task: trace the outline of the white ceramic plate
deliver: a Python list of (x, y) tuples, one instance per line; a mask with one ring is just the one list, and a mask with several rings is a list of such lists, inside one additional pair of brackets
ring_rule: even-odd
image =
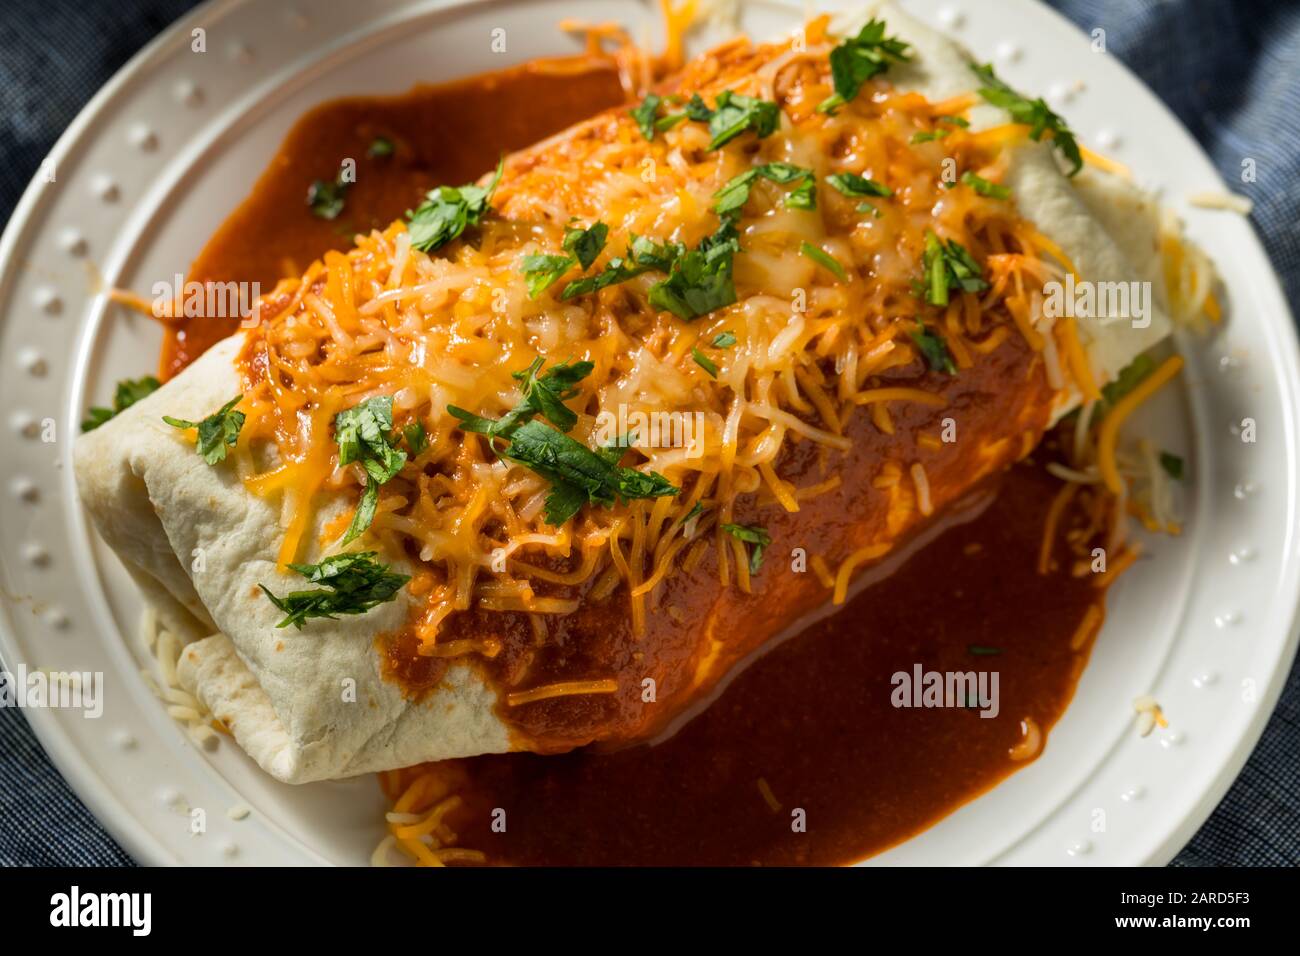
[[(0, 402), (4, 428), (0, 470), (0, 653), (7, 664), (105, 673), (105, 711), (99, 720), (56, 709), (27, 712), (49, 754), (89, 806), (134, 857), (148, 863), (362, 863), (378, 839), (384, 803), (373, 778), (295, 788), (274, 783), (226, 741), (212, 754), (195, 749), (138, 676), (148, 657), (135, 636), (141, 601), (121, 568), (90, 532), (77, 503), (68, 457), (84, 409), (109, 397), (114, 381), (153, 369), (161, 334), (154, 324), (109, 306), (100, 291), (108, 285), (147, 290), (155, 279), (182, 272), (267, 162), (290, 124), (317, 102), (348, 94), (390, 93), (575, 48), (554, 26), (563, 17), (624, 21), (649, 42), (660, 43), (657, 4), (620, 0), (287, 2), (228, 1), (203, 6), (147, 47), (89, 104), (52, 152), (56, 180), (29, 188), (0, 242)], [(1168, 861), (1204, 820), (1241, 768), (1276, 702), (1295, 649), (1298, 572), (1296, 500), (1300, 370), (1293, 324), (1272, 269), (1248, 224), (1232, 214), (1188, 209), (1184, 196), (1224, 186), (1189, 134), (1132, 75), (1053, 12), (1029, 0), (1001, 3), (916, 1), (904, 5), (956, 36), (1019, 88), (1045, 93), (1086, 141), (1128, 165), (1186, 218), (1190, 235), (1215, 257), (1232, 305), (1227, 330), (1210, 341), (1183, 341), (1190, 364), (1181, 388), (1144, 412), (1145, 426), (1190, 461), (1184, 536), (1149, 541), (1149, 555), (1111, 591), (1108, 620), (1073, 702), (1038, 762), (874, 863), (1035, 863), (1160, 864)], [(798, 25), (801, 8), (757, 1), (742, 8), (741, 24), (752, 36), (769, 37)], [(1131, 700), (1144, 692), (1156, 695), (1172, 725), (1143, 740), (1134, 733)], [(1257, 422), (1258, 442), (1242, 443), (1237, 432), (1247, 416)], [(192, 835), (190, 809), (206, 812), (207, 833)], [(505, 30), (506, 53), (490, 51), (495, 29)], [(191, 49), (196, 28), (206, 30), (206, 53)], [(244, 803), (254, 811), (240, 822), (225, 811)]]

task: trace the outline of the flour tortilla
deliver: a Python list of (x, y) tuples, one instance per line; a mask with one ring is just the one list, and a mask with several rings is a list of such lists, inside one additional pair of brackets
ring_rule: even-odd
[[(1113, 174), (1087, 167), (1072, 179), (1067, 177), (1049, 139), (1015, 149), (1005, 181), (1020, 214), (1060, 247), (1075, 265), (1081, 279), (1092, 282), (1149, 282), (1151, 310), (1145, 319), (1122, 309), (1077, 320), (1079, 333), (1094, 372), (1104, 382), (1112, 380), (1136, 357), (1171, 334), (1160, 256), (1161, 215), (1157, 200), (1131, 182)], [(879, 3), (865, 11), (844, 16), (831, 26), (837, 33), (856, 33), (873, 15), (885, 20), (890, 35), (897, 35), (912, 45), (913, 60), (890, 67), (889, 80), (901, 89), (918, 91), (935, 103), (970, 92), (979, 85), (970, 67), (974, 61), (965, 49), (890, 3)], [(1007, 112), (983, 103), (970, 111), (971, 128), (979, 131), (1011, 121)], [(1057, 420), (1079, 404), (1080, 395), (1070, 392), (1055, 409)]]
[[(382, 678), (374, 638), (403, 626), (411, 606), (408, 593), (361, 616), (312, 621), (304, 631), (275, 628), (282, 615), (256, 587), (263, 582), (276, 594), (304, 588), (302, 578), (278, 572), (275, 561), (283, 532), (278, 505), (247, 493), (230, 460), (214, 467), (205, 463), (186, 434), (162, 422), (162, 415), (200, 420), (241, 391), (235, 360), (244, 340), (242, 333), (215, 346), (178, 377), (77, 442), (74, 455), (77, 482), (85, 504), (101, 534), (136, 578), (168, 627), (190, 641), (179, 659), (179, 679), (230, 729), (239, 745), (276, 779), (292, 783), (338, 778), (433, 760), (508, 750), (508, 734), (495, 712), (496, 696), (475, 670), (463, 665), (452, 666), (443, 685), (418, 703), (404, 697), (395, 684)], [(322, 494), (316, 529), (346, 506), (345, 497)], [(409, 570), (401, 560), (390, 559), (398, 570)]]
[[(512, 749), (508, 730), (496, 714), (497, 693), (469, 666), (453, 665), (443, 686), (418, 703), (404, 698), (395, 684), (383, 680), (373, 639), (404, 624), (411, 606), (408, 593), (361, 616), (315, 621), (303, 632), (275, 628), (282, 615), (256, 588), (262, 582), (278, 594), (301, 588), (303, 581), (279, 573), (275, 564), (282, 533), (278, 501), (259, 500), (244, 489), (231, 461), (208, 467), (183, 433), (161, 422), (162, 414), (199, 420), (241, 391), (234, 362), (243, 342), (242, 333), (214, 347), (173, 381), (78, 441), (74, 454), (78, 487), (95, 523), (172, 629), (189, 640), (178, 667), (182, 683), (230, 728), (238, 744), (268, 773), (290, 784), (337, 778), (429, 761)], [(1064, 177), (1048, 144), (1030, 144), (1014, 159), (1008, 181), (1021, 212), (1068, 253), (1085, 280), (1150, 280), (1158, 290), (1158, 216), (1155, 202), (1122, 180), (1089, 171), (1072, 181)], [(890, 70), (894, 81), (939, 100), (973, 89), (967, 58), (959, 47), (899, 11), (883, 8), (890, 30), (913, 44), (916, 60)], [(1170, 323), (1158, 308), (1147, 327), (1139, 330), (1123, 315), (1078, 322), (1094, 365), (1108, 381), (1136, 356), (1168, 335)], [(316, 529), (349, 505), (343, 496), (321, 495)], [(976, 127), (1006, 122), (1006, 115), (986, 105), (973, 111)], [(856, 31), (869, 11), (838, 27)], [(1077, 403), (1077, 395), (1062, 403), (1059, 415)], [(402, 558), (388, 556), (396, 568), (409, 571)]]

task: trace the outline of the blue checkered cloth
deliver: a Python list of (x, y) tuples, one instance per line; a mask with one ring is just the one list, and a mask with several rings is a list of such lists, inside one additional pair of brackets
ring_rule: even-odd
[[(1293, 302), (1300, 296), (1300, 5), (1277, 0), (1055, 0), (1053, 4), (1083, 29), (1105, 28), (1109, 51), (1127, 63), (1181, 118), (1230, 182), (1254, 201), (1253, 220)], [(186, 0), (119, 0), (111, 5), (73, 0), (4, 0), (0, 5), (0, 219), (6, 219), (55, 140), (86, 102), (134, 52), (194, 4)], [(1175, 860), (1175, 866), (1300, 864), (1300, 667), (1293, 667), (1280, 703), (1247, 766), (1213, 815)], [(100, 827), (48, 761), (18, 709), (0, 709), (0, 865), (130, 865), (131, 859)], [(1258, 183), (1239, 184), (1240, 161), (1249, 156), (1257, 161)]]

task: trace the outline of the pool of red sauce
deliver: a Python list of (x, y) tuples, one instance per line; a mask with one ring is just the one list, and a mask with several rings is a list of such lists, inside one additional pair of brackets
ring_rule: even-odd
[[(1029, 717), (1045, 731), (1064, 713), (1091, 646), (1071, 651), (1070, 641), (1090, 605), (1101, 602), (1104, 592), (1061, 571), (1042, 577), (1035, 568), (1044, 515), (1058, 485), (1039, 466), (1024, 462), (980, 488), (974, 505), (951, 517), (885, 578), (864, 588), (843, 608), (751, 659), (711, 702), (659, 743), (605, 753), (583, 748), (559, 755), (514, 754), (467, 759), (466, 806), (453, 820), (463, 845), (484, 850), (493, 862), (523, 864), (840, 864), (867, 857), (914, 835), (1025, 764), (1008, 757)], [(252, 191), (193, 262), (190, 279), (257, 281), (266, 289), (329, 249), (346, 249), (354, 231), (388, 225), (434, 184), (469, 182), (495, 163), (499, 153), (527, 145), (623, 99), (613, 68), (597, 64), (588, 69), (561, 71), (524, 66), (393, 97), (345, 99), (322, 104), (296, 125)], [(1001, 713), (989, 720), (970, 708), (909, 709), (893, 707), (891, 676), (919, 665), (926, 671), (998, 671)], [(234, 328), (231, 321), (198, 317), (170, 328), (160, 361), (164, 378), (174, 374)], [(339, 220), (314, 218), (303, 201), (310, 181), (331, 178), (343, 157), (355, 157), (359, 171)], [(369, 157), (368, 146), (381, 135), (398, 147), (390, 157)], [(506, 810), (506, 832), (492, 831), (496, 808)]]
[[(468, 811), (456, 822), (462, 845), (482, 849), (494, 860), (523, 864), (660, 865), (841, 864), (865, 858), (914, 835), (1024, 765), (1007, 756), (1021, 738), (1020, 720), (1029, 716), (1045, 730), (1063, 714), (1090, 649), (1070, 650), (1071, 637), (1089, 606), (1102, 596), (1091, 583), (1060, 572), (1046, 579), (1036, 573), (1037, 547), (1048, 505), (1058, 485), (1038, 464), (1020, 464), (986, 489), (984, 511), (951, 517), (947, 528), (884, 579), (864, 589), (842, 609), (771, 649), (744, 668), (715, 700), (664, 742), (601, 755), (582, 750), (559, 755), (516, 754), (469, 759)], [(903, 709), (892, 706), (892, 674), (912, 671), (917, 663), (926, 671), (998, 670), (1000, 714), (989, 720), (973, 709)], [(493, 833), (489, 824), (494, 807), (506, 810), (507, 832)], [(997, 655), (975, 656), (969, 648), (998, 649)], [(807, 832), (791, 830), (801, 809)]]

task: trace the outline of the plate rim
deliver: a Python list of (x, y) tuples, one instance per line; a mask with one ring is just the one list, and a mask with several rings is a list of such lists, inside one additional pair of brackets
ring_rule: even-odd
[[(1290, 545), (1285, 549), (1286, 593), (1292, 598), (1285, 632), (1270, 679), (1254, 711), (1219, 766), (1210, 785), (1201, 790), (1194, 810), (1181, 816), (1141, 863), (1160, 866), (1173, 857), (1212, 813), (1252, 755), (1278, 703), (1300, 643), (1300, 568), (1292, 528)], [(24, 716), (48, 757), (100, 823), (134, 859), (143, 863), (176, 862), (176, 857), (103, 785), (103, 775), (87, 762), (54, 715), (38, 709)], [(170, 24), (129, 59), (85, 104), (51, 149), (47, 157), (59, 162), (98, 120), (105, 106), (149, 69), (160, 55), (199, 22), (210, 23), (247, 4), (250, 0), (205, 0)], [(1285, 431), (1293, 438), (1300, 434), (1300, 341), (1277, 271), (1253, 223), (1247, 222), (1250, 247), (1242, 250), (1242, 257), (1264, 262), (1270, 283), (1262, 293), (1278, 305), (1260, 319), (1261, 326), (1278, 349), (1277, 358), (1292, 376), (1283, 379), (1282, 406), (1287, 418)], [(35, 177), (18, 201), (0, 239), (0, 272), (6, 287), (14, 284), (9, 263), (16, 260), (19, 243), (52, 193)], [(1214, 168), (1204, 150), (1169, 107), (1121, 60), (1110, 58), (1178, 130), (1184, 141)], [(0, 614), (0, 647), (12, 662), (16, 650), (6, 614)], [(492, 5), (495, 0), (449, 0), (440, 10)], [(1080, 29), (1059, 12), (1039, 2), (1038, 6), (1074, 31)], [(1295, 448), (1288, 447), (1288, 472), (1296, 475)], [(1288, 510), (1294, 515), (1296, 488), (1288, 491)], [(68, 464), (71, 454), (69, 441), (59, 456)], [(1215, 181), (1226, 188), (1216, 168)], [(80, 513), (79, 504), (72, 503), (71, 510)], [(0, 286), (0, 296), (10, 290)]]

